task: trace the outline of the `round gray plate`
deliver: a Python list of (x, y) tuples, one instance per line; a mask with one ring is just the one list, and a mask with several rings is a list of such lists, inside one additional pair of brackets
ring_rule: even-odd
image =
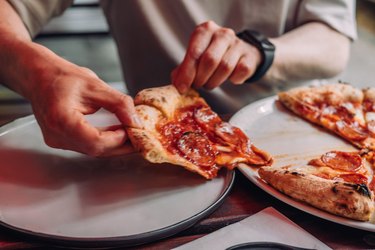
[[(0, 128), (0, 224), (23, 233), (61, 244), (88, 246), (136, 245), (167, 237), (187, 228), (210, 213), (220, 205), (232, 186), (234, 179), (234, 171), (222, 171), (218, 178), (208, 181), (196, 174), (188, 172), (181, 167), (167, 164), (151, 164), (141, 158), (138, 154), (102, 159), (94, 158), (70, 151), (53, 149), (45, 145), (38, 125), (33, 115), (17, 120)], [(104, 113), (88, 118), (94, 124), (109, 125), (117, 122)]]

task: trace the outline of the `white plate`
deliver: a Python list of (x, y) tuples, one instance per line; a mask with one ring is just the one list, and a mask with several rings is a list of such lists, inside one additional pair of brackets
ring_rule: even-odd
[[(70, 151), (49, 148), (44, 144), (40, 130), (33, 115), (15, 121), (0, 128), (0, 224), (18, 231), (64, 244), (107, 246), (140, 244), (169, 236), (189, 227), (219, 206), (231, 187), (234, 179), (234, 172), (223, 171), (218, 178), (209, 181), (180, 167), (166, 164), (149, 164), (137, 154), (119, 157), (100, 159), (90, 157)], [(103, 113), (87, 118), (92, 123), (98, 125), (110, 125), (119, 121)]]
[[(311, 124), (289, 112), (276, 101), (277, 97), (270, 97), (253, 103), (245, 107), (238, 112), (231, 118), (230, 122), (236, 126), (241, 127), (252, 140), (256, 146), (271, 153), (274, 157), (274, 166), (280, 166), (305, 164), (311, 159), (331, 150), (335, 150), (352, 151), (356, 149), (347, 142), (319, 127)], [(244, 167), (240, 167), (241, 172), (252, 182), (265, 191), (280, 200), (301, 210), (324, 219), (348, 226), (370, 231), (375, 232), (375, 224), (367, 222), (360, 222), (333, 215), (300, 202), (296, 201), (274, 189), (261, 180), (256, 170)]]

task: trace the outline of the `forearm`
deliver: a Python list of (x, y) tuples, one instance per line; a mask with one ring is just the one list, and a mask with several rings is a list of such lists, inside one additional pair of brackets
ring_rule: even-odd
[(7, 1), (1, 0), (0, 3), (0, 83), (5, 85), (27, 98), (30, 99), (34, 82), (37, 82), (36, 78), (43, 70), (44, 65), (48, 65), (48, 61), (55, 56), (50, 50), (35, 43), (33, 43), (26, 28), (16, 12)]
[(30, 100), (32, 92), (33, 86), (37, 81), (37, 77), (41, 71), (43, 61), (38, 61), (38, 57), (41, 57), (41, 51), (46, 49), (30, 41), (18, 40), (13, 40), (9, 39), (5, 40), (0, 41), (0, 79), (0, 83), (6, 86)]
[(332, 77), (341, 72), (345, 67), (349, 59), (350, 45), (350, 40), (345, 36), (333, 30), (327, 26), (321, 23), (313, 22), (315, 23), (308, 23), (277, 38), (269, 39), (276, 45), (276, 51), (273, 65), (263, 79), (264, 81), (279, 82), (284, 82), (320, 78), (327, 78)]

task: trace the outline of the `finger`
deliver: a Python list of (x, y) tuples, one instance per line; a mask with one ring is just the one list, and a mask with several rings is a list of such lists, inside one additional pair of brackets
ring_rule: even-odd
[(97, 74), (95, 72), (88, 68), (84, 67), (79, 67), (80, 69), (81, 70), (85, 73), (90, 75), (90, 76), (98, 78)]
[(124, 94), (108, 86), (104, 86), (98, 91), (92, 91), (91, 98), (94, 103), (99, 106), (104, 108), (109, 111), (115, 114), (122, 124), (126, 126), (141, 128), (143, 125), (141, 121), (136, 112), (133, 100), (130, 96)]
[(83, 118), (83, 115), (76, 111), (70, 118), (66, 118), (66, 129), (63, 135), (60, 135), (60, 138), (67, 138), (62, 144), (67, 148), (72, 149), (76, 151), (82, 152), (89, 155), (96, 156), (102, 155), (112, 149), (117, 148), (124, 144), (127, 138), (126, 132), (122, 127), (111, 131), (112, 128), (105, 130), (99, 129), (92, 126)]
[(237, 44), (234, 44), (234, 45), (230, 47), (223, 57), (219, 65), (213, 74), (208, 80), (204, 87), (210, 90), (215, 88), (222, 84), (222, 83), (230, 77), (234, 70), (238, 62), (242, 55), (242, 51), (241, 50)]
[(172, 71), (170, 75), (171, 81), (172, 84), (175, 84), (175, 78), (176, 78), (179, 67), (177, 67), (173, 70)]
[(215, 23), (211, 22), (206, 22), (206, 23), (199, 25), (194, 32), (192, 36), (185, 56), (183, 61), (180, 65), (176, 75), (174, 84), (181, 93), (185, 93), (191, 86), (196, 76), (198, 63), (199, 59), (210, 43), (211, 41), (212, 35), (218, 27)]
[(195, 78), (193, 86), (196, 88), (200, 88), (205, 84), (215, 71), (222, 59), (222, 58), (229, 48), (234, 39), (234, 33), (232, 30), (223, 28), (217, 31), (216, 31), (214, 35), (210, 44), (206, 50), (202, 55), (199, 61), (198, 69), (197, 74)]
[(247, 55), (243, 55), (238, 62), (232, 74), (229, 79), (235, 84), (241, 84), (249, 78), (255, 73), (256, 67), (256, 59), (248, 54)]
[(101, 127), (97, 127), (95, 128), (101, 131), (114, 131), (119, 129), (123, 129), (123, 125), (117, 124), (118, 125), (113, 125)]
[(115, 148), (106, 152), (99, 156), (100, 157), (107, 157), (118, 156), (130, 154), (135, 153), (136, 151), (133, 146), (129, 143), (125, 143), (125, 144), (117, 148)]

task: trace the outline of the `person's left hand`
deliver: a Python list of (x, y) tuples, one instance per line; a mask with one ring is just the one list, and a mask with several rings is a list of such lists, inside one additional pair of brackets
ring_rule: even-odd
[(174, 69), (171, 75), (173, 85), (182, 93), (186, 92), (191, 87), (198, 88), (203, 87), (207, 89), (212, 89), (219, 86), (228, 79), (235, 84), (241, 84), (255, 73), (257, 67), (261, 62), (262, 58), (259, 50), (255, 47), (245, 42), (238, 38), (233, 30), (219, 26), (212, 21), (208, 21), (197, 26), (191, 37), (185, 56), (181, 64)]

